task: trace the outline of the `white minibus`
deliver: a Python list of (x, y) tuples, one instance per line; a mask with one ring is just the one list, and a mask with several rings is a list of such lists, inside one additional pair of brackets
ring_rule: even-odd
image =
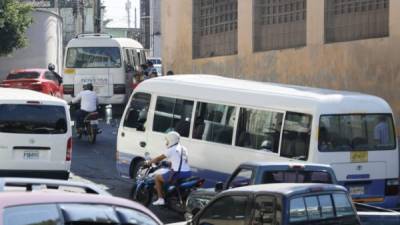
[(131, 97), (121, 120), (117, 141), (117, 167), (122, 176), (134, 178), (144, 159), (145, 152), (153, 158), (165, 150), (164, 134), (173, 129), (181, 134), (183, 143), (189, 150), (189, 162), (196, 174), (207, 179), (209, 183), (223, 180), (242, 162), (256, 160), (264, 160), (269, 162), (295, 160), (331, 165), (340, 183), (348, 188), (355, 200), (394, 208), (398, 202), (399, 174), (398, 148), (392, 111), (388, 103), (378, 97), (359, 93), (241, 80), (209, 75), (181, 75), (156, 78), (145, 81), (138, 86)]
[(67, 103), (62, 99), (38, 92), (24, 89), (0, 88), (0, 177), (34, 177), (47, 178), (68, 179), (70, 170), (72, 149), (72, 133), (69, 110)]
[(112, 38), (112, 36), (105, 34), (82, 34), (69, 41), (66, 50), (64, 64), (63, 80), (64, 84), (64, 99), (69, 101), (83, 89), (83, 84), (88, 83), (92, 83), (99, 98), (99, 103), (103, 105), (108, 104), (114, 104), (118, 105), (125, 104), (132, 91), (133, 73), (139, 69), (140, 65), (146, 63), (145, 53), (141, 44), (133, 39), (125, 38)]

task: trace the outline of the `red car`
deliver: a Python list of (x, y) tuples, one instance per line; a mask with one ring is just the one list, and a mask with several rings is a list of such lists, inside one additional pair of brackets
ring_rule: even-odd
[(3, 82), (1, 82), (0, 87), (6, 87), (17, 88), (28, 89), (41, 92), (47, 94), (61, 98), (63, 97), (62, 77), (55, 73), (46, 69), (23, 69), (17, 70), (11, 72)]

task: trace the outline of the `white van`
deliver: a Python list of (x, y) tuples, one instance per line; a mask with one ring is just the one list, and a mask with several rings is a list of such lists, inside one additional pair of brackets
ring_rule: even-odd
[(146, 60), (144, 49), (140, 43), (132, 39), (126, 38), (114, 38), (110, 35), (104, 34), (82, 34), (69, 41), (65, 54), (63, 78), (64, 95), (64, 99), (69, 101), (83, 90), (83, 84), (92, 83), (99, 100), (99, 104), (104, 105), (109, 104), (122, 105), (126, 103), (132, 91), (133, 79), (134, 74)]
[(314, 163), (330, 164), (336, 173), (339, 183), (347, 187), (356, 201), (395, 208), (399, 198), (399, 171), (398, 150), (392, 110), (385, 100), (378, 97), (360, 93), (249, 81), (209, 75), (181, 75), (155, 78), (142, 82), (135, 90), (126, 108), (118, 131), (117, 148), (118, 169), (123, 176), (134, 177), (147, 151), (152, 158), (162, 153), (165, 148), (164, 134), (173, 129), (181, 134), (183, 143), (189, 150), (189, 162), (195, 173), (206, 179), (206, 186), (220, 180), (224, 180), (242, 162), (255, 160), (273, 162), (298, 160)]
[(72, 134), (70, 120), (70, 116), (68, 106), (64, 100), (52, 96), (29, 90), (24, 89), (0, 88), (0, 176), (5, 177), (32, 177), (49, 178), (68, 179), (70, 170), (72, 149)]

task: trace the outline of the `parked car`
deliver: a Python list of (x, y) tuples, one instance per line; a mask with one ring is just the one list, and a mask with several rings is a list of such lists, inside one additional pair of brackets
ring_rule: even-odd
[(72, 151), (72, 131), (69, 107), (65, 101), (61, 99), (41, 93), (29, 90), (10, 88), (0, 88), (0, 176), (34, 177), (60, 179), (68, 179), (70, 170)]
[(194, 215), (221, 191), (237, 187), (257, 184), (276, 183), (321, 183), (336, 184), (337, 182), (336, 177), (332, 169), (329, 165), (306, 163), (283, 162), (279, 163), (259, 162), (247, 162), (239, 165), (225, 183), (217, 183), (216, 188), (200, 189), (191, 193), (187, 199), (186, 212), (185, 216), (187, 219)]
[(0, 87), (8, 87), (17, 88), (28, 89), (40, 92), (61, 98), (63, 98), (63, 94), (62, 77), (56, 73), (46, 69), (20, 69), (22, 70), (17, 70), (10, 72), (4, 81), (0, 84)]
[[(140, 204), (124, 199), (115, 197), (103, 192), (97, 193), (90, 185), (73, 183), (72, 188), (82, 188), (85, 190), (93, 190), (88, 192), (93, 194), (65, 192), (66, 191), (31, 191), (29, 190), (21, 192), (0, 192), (0, 225), (19, 225), (38, 224), (61, 225), (66, 224), (70, 225), (75, 224), (88, 224), (92, 225), (115, 224), (161, 225), (162, 223), (154, 214)], [(10, 184), (8, 186), (26, 187), (39, 186), (45, 185), (54, 189), (60, 186), (69, 186), (69, 182), (42, 180), (26, 180), (20, 179), (15, 180), (9, 179), (5, 181), (0, 178), (0, 189), (4, 189), (4, 183)]]
[(196, 225), (206, 224), (221, 225), (231, 224), (240, 225), (259, 225), (263, 224), (274, 225), (302, 224), (313, 225), (321, 224), (338, 225), (359, 225), (360, 222), (350, 198), (347, 189), (341, 186), (330, 184), (303, 184), (288, 183), (284, 184), (270, 184), (254, 185), (230, 189), (219, 194), (190, 221), (185, 224)]

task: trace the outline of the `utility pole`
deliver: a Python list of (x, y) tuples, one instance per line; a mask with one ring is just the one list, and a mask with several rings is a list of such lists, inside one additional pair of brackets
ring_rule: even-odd
[(134, 27), (136, 30), (137, 26), (137, 9), (135, 6), (134, 11), (134, 17), (135, 15), (134, 22)]
[(93, 0), (93, 17), (94, 29), (94, 33), (101, 33), (101, 4), (100, 0)]
[(125, 7), (125, 8), (127, 12), (128, 22), (128, 28), (131, 28), (131, 21), (130, 14), (131, 4), (130, 0), (127, 0)]

